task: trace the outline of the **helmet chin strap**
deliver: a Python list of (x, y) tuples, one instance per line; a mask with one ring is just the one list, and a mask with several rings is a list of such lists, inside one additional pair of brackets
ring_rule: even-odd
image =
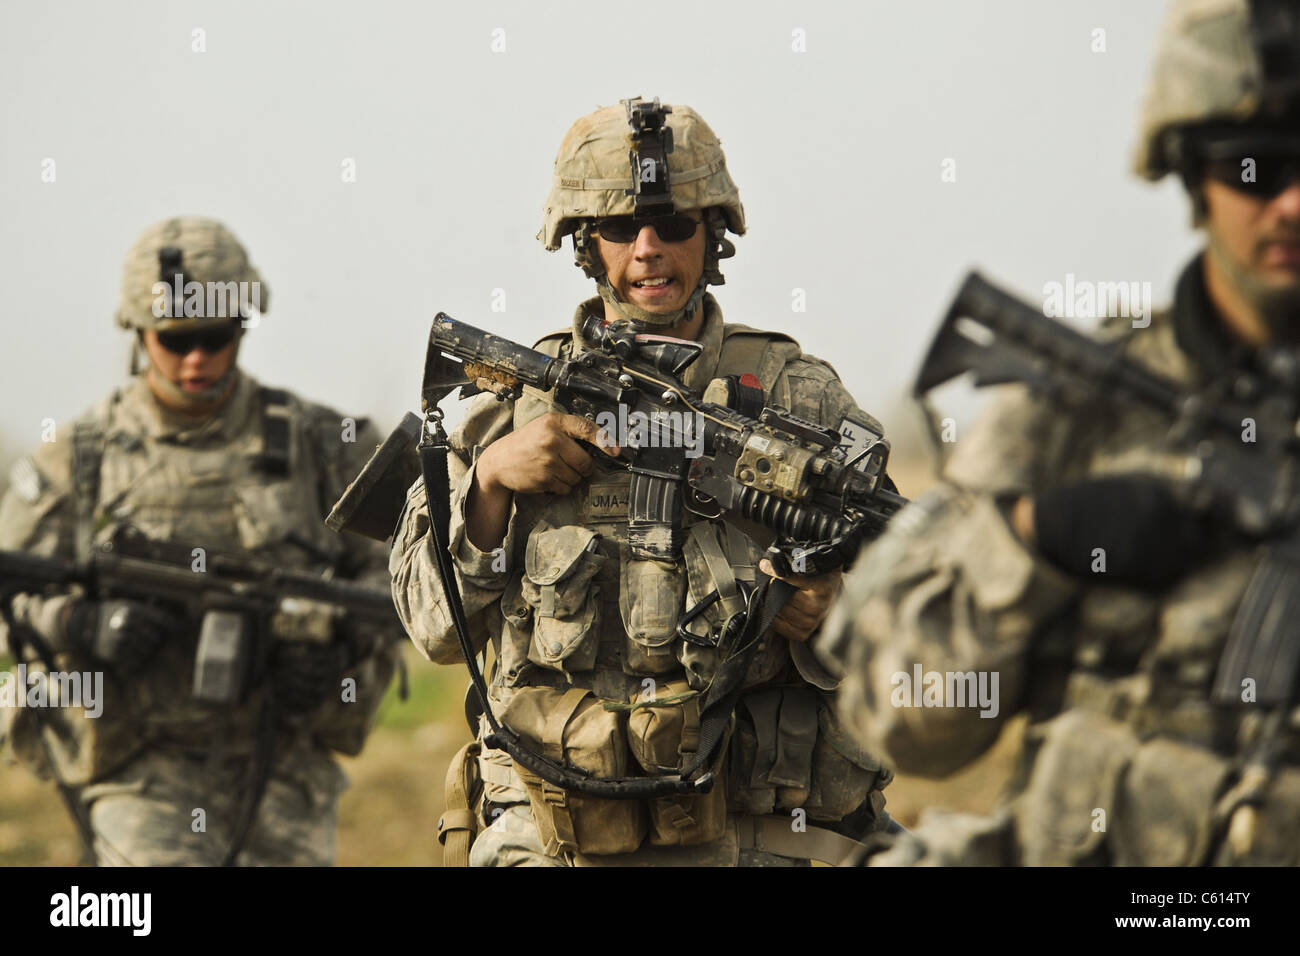
[(603, 274), (597, 278), (598, 292), (603, 301), (623, 318), (635, 325), (661, 329), (670, 327), (690, 319), (698, 308), (708, 286), (708, 279), (702, 275), (686, 304), (681, 308), (668, 313), (652, 313), (638, 307), (620, 298), (615, 290), (609, 282), (607, 275)]
[(153, 375), (151, 385), (179, 405), (184, 406), (202, 406), (214, 403), (224, 396), (237, 371), (234, 361), (223, 375), (211, 385), (199, 391), (186, 391), (160, 374)]

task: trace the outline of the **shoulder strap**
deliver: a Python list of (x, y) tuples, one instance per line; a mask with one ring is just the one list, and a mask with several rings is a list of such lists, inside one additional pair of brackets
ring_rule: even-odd
[(553, 357), (568, 343), (572, 342), (573, 328), (566, 328), (551, 332), (541, 337), (534, 343), (533, 348)]
[[(96, 529), (96, 507), (99, 499), (100, 473), (107, 440), (107, 412), (103, 419), (92, 414), (75, 422), (73, 426), (73, 451), (72, 474), (76, 525), (74, 539), (77, 561), (86, 561), (92, 556)], [(108, 407), (115, 403), (116, 395)]]
[(717, 375), (752, 373), (758, 378), (766, 394), (771, 395), (782, 370), (791, 358), (801, 353), (796, 340), (782, 333), (761, 331), (742, 326), (733, 326), (726, 330), (720, 353)]
[(288, 391), (261, 386), (258, 397), (262, 412), (263, 428), (263, 448), (258, 460), (258, 467), (267, 474), (279, 477), (286, 477), (289, 471), (290, 457), (290, 412)]

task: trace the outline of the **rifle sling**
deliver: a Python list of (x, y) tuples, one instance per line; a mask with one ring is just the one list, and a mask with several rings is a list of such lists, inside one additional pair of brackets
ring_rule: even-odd
[(221, 867), (233, 867), (255, 822), (258, 809), (265, 793), (270, 774), (271, 760), (274, 748), (276, 726), (275, 711), (273, 700), (269, 697), (262, 702), (258, 718), (257, 736), (251, 762), (251, 775), (230, 848), (222, 862)]

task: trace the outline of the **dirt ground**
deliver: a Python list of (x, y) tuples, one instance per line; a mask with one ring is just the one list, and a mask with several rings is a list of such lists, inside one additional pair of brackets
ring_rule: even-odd
[[(398, 701), (393, 690), (383, 706), (380, 723), (360, 757), (343, 759), (351, 784), (340, 800), (339, 865), (441, 865), (442, 849), (436, 840), (435, 823), (443, 808), (443, 780), (450, 758), (469, 737), (461, 709), (468, 676), (464, 668), (437, 667), (421, 659), (412, 647), (407, 655), (412, 697), (405, 703)], [(54, 787), (11, 763), (0, 768), (0, 866), (50, 866), (78, 864), (80, 854), (79, 841)], [(929, 804), (978, 813), (991, 809), (1007, 777), (1024, 725), (1016, 720), (985, 757), (942, 782), (900, 775), (886, 791), (889, 811), (905, 826), (913, 826), (921, 809)]]

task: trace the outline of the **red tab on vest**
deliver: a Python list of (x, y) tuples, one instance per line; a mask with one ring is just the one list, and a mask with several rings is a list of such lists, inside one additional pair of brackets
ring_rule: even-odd
[(762, 383), (753, 373), (745, 373), (740, 378), (740, 384), (752, 388), (762, 389)]

